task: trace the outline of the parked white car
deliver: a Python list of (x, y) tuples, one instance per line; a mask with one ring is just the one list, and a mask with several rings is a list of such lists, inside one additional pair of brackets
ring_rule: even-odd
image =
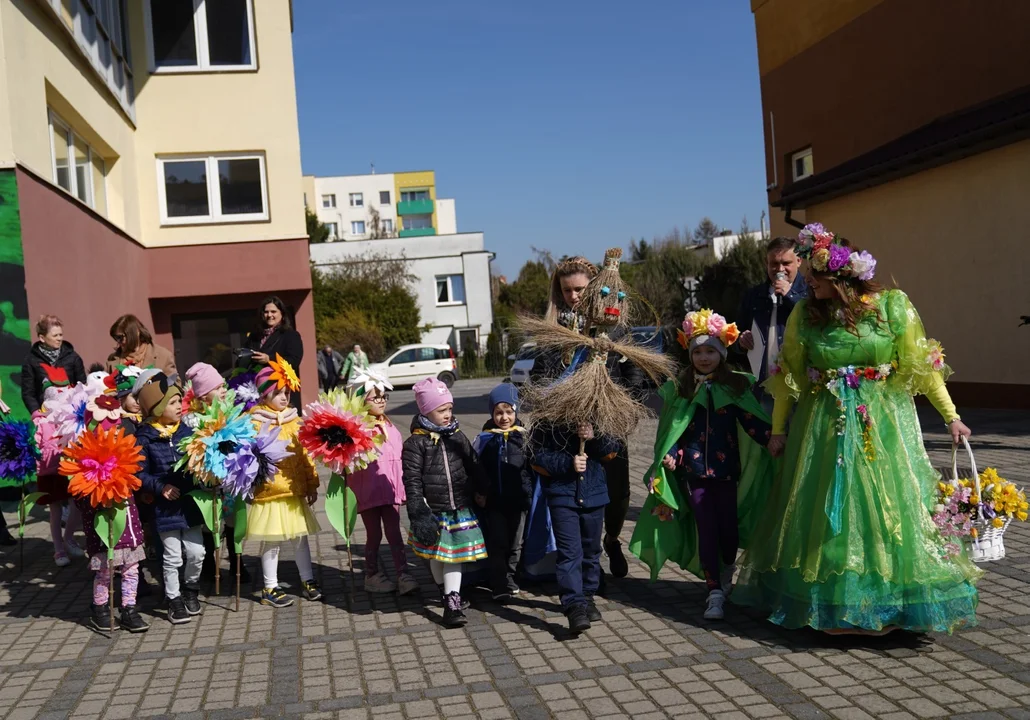
[(512, 383), (516, 385), (522, 385), (529, 381), (531, 372), (535, 364), (536, 352), (536, 343), (530, 342), (522, 345), (514, 356), (510, 359), (514, 360), (510, 375)]
[(384, 362), (371, 364), (371, 367), (389, 379), (394, 386), (409, 386), (429, 377), (436, 377), (450, 387), (458, 378), (457, 362), (452, 348), (447, 345), (429, 345), (420, 344), (402, 346), (390, 352)]

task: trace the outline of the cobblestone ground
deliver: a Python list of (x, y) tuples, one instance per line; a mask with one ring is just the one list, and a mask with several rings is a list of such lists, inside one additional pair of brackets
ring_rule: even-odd
[[(606, 619), (581, 637), (570, 639), (551, 588), (528, 591), (521, 603), (503, 608), (477, 595), (465, 630), (442, 630), (434, 585), (426, 567), (416, 566), (422, 597), (369, 596), (358, 586), (350, 600), (346, 582), (347, 554), (338, 537), (328, 530), (313, 540), (312, 551), (327, 598), (277, 611), (260, 605), (249, 587), (237, 613), (224, 585), (222, 598), (208, 595), (202, 616), (188, 625), (172, 627), (153, 601), (141, 605), (154, 627), (144, 636), (118, 632), (112, 640), (85, 625), (91, 579), (81, 560), (62, 570), (53, 565), (45, 518), (36, 514), (27, 528), (24, 570), (19, 571), (17, 547), (0, 555), (0, 715), (9, 718), (229, 718), (244, 717), (505, 718), (662, 717), (900, 719), (938, 717), (1030, 718), (1030, 529), (1013, 526), (1006, 536), (1008, 558), (990, 565), (981, 586), (980, 626), (948, 636), (892, 636), (877, 640), (835, 640), (811, 632), (786, 632), (731, 606), (725, 623), (708, 623), (701, 618), (705, 590), (696, 578), (667, 568), (656, 584), (648, 584), (644, 566), (631, 558), (629, 578), (609, 583), (608, 596), (598, 603)], [(1030, 429), (1024, 414), (972, 411), (964, 416), (975, 431), (978, 462), (999, 467), (1010, 478), (1030, 482)], [(458, 410), (470, 432), (485, 418), (483, 394), (490, 384), (471, 382), (460, 386)], [(653, 422), (640, 430), (631, 450), (634, 477), (643, 477), (655, 427)], [(946, 464), (948, 445), (939, 422), (924, 414), (928, 445), (936, 462)], [(280, 575), (291, 594), (299, 592), (296, 571), (285, 552)], [(412, 409), (410, 392), (394, 394), (395, 414), (405, 425)], [(635, 485), (627, 539), (643, 500), (643, 487)], [(353, 554), (360, 579), (363, 534), (359, 528)], [(256, 575), (258, 547), (247, 547), (247, 562)]]

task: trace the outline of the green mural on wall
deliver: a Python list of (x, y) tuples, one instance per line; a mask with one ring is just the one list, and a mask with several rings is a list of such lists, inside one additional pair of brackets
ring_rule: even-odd
[(24, 264), (24, 258), (16, 176), (15, 170), (0, 170), (0, 379), (4, 401), (11, 409), (13, 417), (27, 419), (28, 413), (21, 399), (20, 382), (21, 365), (31, 346), (31, 323), (29, 319)]

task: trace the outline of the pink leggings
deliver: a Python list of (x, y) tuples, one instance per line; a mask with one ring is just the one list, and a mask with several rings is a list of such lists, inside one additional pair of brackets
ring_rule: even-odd
[(360, 513), (367, 535), (365, 547), (365, 570), (366, 576), (371, 577), (379, 572), (378, 559), (378, 553), (384, 531), (390, 547), (395, 570), (398, 575), (407, 572), (407, 564), (405, 554), (405, 544), (401, 534), (399, 505), (385, 505), (368, 509)]
[(66, 555), (66, 545), (72, 543), (75, 532), (81, 525), (81, 516), (78, 508), (74, 501), (69, 501), (69, 515), (62, 532), (62, 504), (53, 501), (49, 506), (50, 523), (51, 533), (56, 555)]
[[(133, 563), (120, 569), (122, 603), (123, 607), (135, 606), (139, 579), (139, 568), (138, 563)], [(106, 565), (95, 572), (93, 587), (93, 602), (97, 605), (106, 605), (109, 601), (109, 591), (108, 586), (110, 578), (108, 567)]]

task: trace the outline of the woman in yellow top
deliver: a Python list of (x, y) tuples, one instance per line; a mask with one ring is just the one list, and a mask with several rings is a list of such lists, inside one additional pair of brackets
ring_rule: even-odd
[(302, 595), (309, 600), (320, 600), (322, 593), (314, 580), (308, 536), (321, 530), (311, 507), (317, 501), (319, 480), (313, 461), (298, 441), (301, 420), (296, 410), (290, 406), (291, 393), (299, 391), (300, 383), (292, 367), (280, 356), (257, 374), (256, 383), (261, 396), (260, 403), (251, 410), (253, 421), (259, 429), (271, 425), (279, 428), (279, 439), (286, 441), (290, 456), (278, 463), (278, 472), (273, 479), (257, 488), (247, 514), (247, 539), (272, 543), (261, 555), (263, 580), (262, 603), (278, 608), (290, 606), (294, 601), (279, 587), (277, 574), (280, 543), (285, 540), (294, 541), (295, 558), (302, 583)]
[[(946, 632), (976, 623), (978, 571), (965, 556), (951, 557), (930, 515), (938, 479), (924, 448), (913, 396), (924, 393), (941, 415), (955, 441), (971, 433), (960, 419), (944, 385), (948, 372), (939, 343), (926, 338), (920, 318), (903, 291), (885, 290), (872, 280), (876, 262), (868, 252), (859, 252), (818, 224), (810, 224), (800, 234), (796, 253), (807, 260), (810, 297), (797, 305), (790, 317), (779, 357), (766, 384), (775, 398), (771, 452), (785, 452), (782, 475), (770, 492), (768, 508), (753, 531), (733, 600), (763, 610), (771, 621), (787, 628), (809, 627), (833, 633), (880, 634), (894, 629)], [(784, 437), (787, 418), (796, 402), (788, 439)]]

